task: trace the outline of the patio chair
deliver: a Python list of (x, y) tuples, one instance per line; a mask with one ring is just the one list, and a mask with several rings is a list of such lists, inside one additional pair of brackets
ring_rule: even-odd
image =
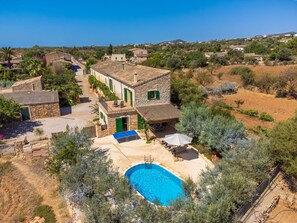
[(120, 107), (123, 108), (124, 106), (124, 101), (121, 101), (120, 103)]
[(118, 107), (119, 105), (117, 100), (114, 100), (114, 107)]

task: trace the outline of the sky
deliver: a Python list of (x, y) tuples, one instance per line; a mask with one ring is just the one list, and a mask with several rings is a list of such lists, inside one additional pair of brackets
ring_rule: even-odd
[(0, 0), (0, 47), (6, 46), (17, 47), (31, 47), (35, 45), (44, 46), (101, 46), (110, 44), (115, 45), (143, 43), (157, 43), (168, 40), (181, 39), (191, 42), (244, 37), (250, 37), (261, 34), (268, 34), (297, 31), (297, 0), (137, 0), (128, 0), (124, 1), (114, 0), (50, 0), (18, 0), (12, 1)]

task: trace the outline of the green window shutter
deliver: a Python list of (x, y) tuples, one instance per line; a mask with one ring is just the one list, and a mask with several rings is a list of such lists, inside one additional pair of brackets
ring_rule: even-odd
[(127, 102), (127, 90), (128, 89), (124, 88), (124, 101)]
[(103, 117), (104, 117), (102, 112), (100, 112), (100, 118), (103, 119)]
[(142, 117), (142, 116), (138, 114), (138, 129), (144, 129), (145, 121)]
[(133, 105), (133, 94), (131, 90), (130, 92), (130, 103), (132, 107)]
[(113, 82), (110, 78), (109, 80), (109, 87), (112, 92), (113, 90)]
[(123, 130), (123, 123), (122, 118), (117, 118), (116, 121), (116, 132), (122, 132)]
[(155, 91), (156, 97), (159, 101), (160, 99), (160, 92), (159, 91)]
[(148, 100), (152, 99), (151, 98), (151, 92), (149, 91), (148, 90), (147, 95)]

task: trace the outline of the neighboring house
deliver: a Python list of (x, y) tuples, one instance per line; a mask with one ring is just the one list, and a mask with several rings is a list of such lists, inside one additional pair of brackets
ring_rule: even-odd
[(14, 83), (10, 89), (5, 91), (1, 91), (0, 94), (5, 98), (14, 100), (22, 106), (22, 120), (33, 120), (42, 118), (55, 117), (60, 116), (59, 97), (57, 91), (44, 91), (41, 79), (41, 77), (37, 77), (25, 80)]
[[(10, 63), (13, 69), (14, 68), (18, 68), (20, 64), (23, 60), (22, 61), (22, 57), (18, 57), (12, 56), (11, 61), (10, 59)], [(0, 61), (0, 65), (2, 65), (4, 67), (8, 67), (8, 61)]]
[(58, 51), (56, 52), (47, 53), (45, 56), (46, 60), (47, 67), (48, 66), (53, 66), (55, 62), (56, 63), (71, 63), (71, 56), (70, 54)]
[(133, 52), (133, 56), (132, 60), (137, 63), (140, 63), (146, 60), (147, 60), (148, 56), (148, 51), (145, 49), (138, 48), (134, 48), (129, 50)]
[(51, 117), (56, 117), (60, 116), (60, 112), (58, 92), (56, 91), (32, 91), (30, 92), (14, 92), (1, 94), (4, 98), (13, 100), (20, 104), (22, 107), (22, 120), (32, 120)]
[(112, 92), (116, 94), (119, 99), (118, 104), (113, 101), (105, 101), (101, 98), (99, 101), (99, 115), (101, 126), (98, 135), (100, 136), (109, 135), (118, 132), (143, 128), (143, 123), (147, 122), (150, 124), (162, 124), (162, 125), (175, 123), (179, 117), (179, 110), (170, 103), (170, 71), (166, 70), (153, 68), (139, 65), (133, 65), (128, 63), (124, 63), (109, 61), (104, 61), (91, 66), (91, 75), (93, 75), (100, 81), (106, 84)]
[(112, 54), (110, 57), (111, 61), (116, 61), (125, 62), (126, 60), (126, 55), (124, 54)]

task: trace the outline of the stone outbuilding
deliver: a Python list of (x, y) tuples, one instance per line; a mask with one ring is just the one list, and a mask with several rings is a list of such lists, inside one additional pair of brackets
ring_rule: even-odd
[(0, 95), (7, 99), (11, 99), (19, 103), (22, 107), (21, 113), (22, 113), (22, 121), (28, 120), (32, 120), (51, 117), (56, 117), (60, 116), (59, 96), (57, 91), (47, 91), (43, 90), (43, 86), (41, 76), (19, 81), (13, 84), (11, 88), (7, 90), (0, 93)]
[(37, 91), (23, 92), (18, 92), (6, 93), (2, 94), (2, 96), (7, 99), (11, 99), (15, 101), (21, 105), (22, 107), (22, 120), (32, 120), (51, 117), (59, 117), (60, 115), (59, 97), (57, 91)]
[(179, 117), (179, 110), (170, 103), (170, 71), (162, 69), (153, 68), (145, 66), (131, 64), (111, 61), (104, 61), (91, 66), (91, 75), (95, 75), (96, 79), (108, 86), (111, 91), (120, 99), (117, 101), (107, 101), (100, 97), (99, 100), (99, 115), (101, 126), (101, 135), (108, 135), (124, 131), (143, 128), (145, 122), (155, 126), (162, 126), (175, 124), (175, 123)]

